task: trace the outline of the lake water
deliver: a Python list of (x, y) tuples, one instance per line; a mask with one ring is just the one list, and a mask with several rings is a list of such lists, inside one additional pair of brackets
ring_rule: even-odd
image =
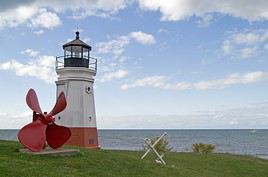
[[(245, 154), (251, 155), (255, 155), (266, 158), (268, 157), (268, 130), (99, 130), (99, 138), (100, 144), (103, 149), (109, 149), (132, 150), (141, 150), (144, 143), (144, 138), (150, 138), (156, 136), (160, 136), (163, 132), (167, 132), (166, 137), (172, 147), (174, 151), (191, 151), (192, 144), (197, 143), (207, 143), (216, 145), (216, 152), (222, 153)], [(17, 140), (17, 136), (18, 130), (0, 130), (0, 139), (7, 140)]]

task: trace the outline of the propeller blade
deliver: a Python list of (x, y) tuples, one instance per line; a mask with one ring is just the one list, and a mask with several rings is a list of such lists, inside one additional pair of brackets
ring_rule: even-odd
[(39, 120), (37, 120), (33, 122), (28, 124), (21, 129), (18, 134), (18, 138), (21, 144), (22, 144), (30, 150), (34, 152), (38, 152), (42, 150), (45, 144), (46, 138), (46, 133), (45, 135), (47, 125), (46, 125)]
[(65, 96), (63, 92), (62, 91), (57, 99), (57, 101), (53, 109), (49, 114), (53, 116), (62, 111), (66, 108), (67, 104)]
[(54, 149), (61, 147), (70, 137), (71, 136), (71, 132), (69, 128), (62, 126), (60, 126), (56, 124), (53, 121), (53, 123), (47, 126), (46, 133), (46, 139), (49, 146)]
[(36, 93), (33, 89), (30, 89), (27, 94), (26, 99), (27, 104), (33, 111), (42, 115), (43, 115), (43, 113), (40, 107)]

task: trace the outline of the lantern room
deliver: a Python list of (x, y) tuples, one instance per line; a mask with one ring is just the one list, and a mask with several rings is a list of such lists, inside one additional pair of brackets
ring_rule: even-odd
[(79, 33), (77, 30), (76, 35), (76, 39), (63, 45), (64, 55), (64, 67), (84, 67), (88, 68), (89, 66), (89, 62), (90, 56), (91, 46), (90, 46), (81, 40), (79, 38)]

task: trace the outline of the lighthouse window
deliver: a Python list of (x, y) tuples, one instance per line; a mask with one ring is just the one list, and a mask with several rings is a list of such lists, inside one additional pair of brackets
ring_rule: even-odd
[(85, 92), (89, 94), (91, 93), (91, 88), (88, 86), (85, 87)]
[(71, 47), (66, 47), (64, 50), (64, 57), (66, 58), (70, 58), (71, 56)]
[(89, 50), (87, 48), (83, 48), (82, 52), (83, 54), (83, 58), (88, 59), (89, 59)]
[(81, 53), (79, 52), (74, 52), (74, 57), (77, 58), (81, 58)]

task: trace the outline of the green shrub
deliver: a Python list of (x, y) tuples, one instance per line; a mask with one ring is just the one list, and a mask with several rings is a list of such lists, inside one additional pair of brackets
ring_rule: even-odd
[(212, 153), (215, 149), (215, 145), (211, 144), (197, 143), (195, 144), (193, 144), (192, 147), (193, 152), (195, 152), (203, 154)]
[[(170, 146), (168, 141), (166, 140), (168, 139), (162, 138), (154, 147), (159, 154), (162, 154), (166, 152), (170, 152), (173, 148)], [(155, 137), (150, 139), (152, 146), (154, 143), (154, 142), (160, 137)], [(145, 146), (144, 148), (145, 152), (149, 147)]]

